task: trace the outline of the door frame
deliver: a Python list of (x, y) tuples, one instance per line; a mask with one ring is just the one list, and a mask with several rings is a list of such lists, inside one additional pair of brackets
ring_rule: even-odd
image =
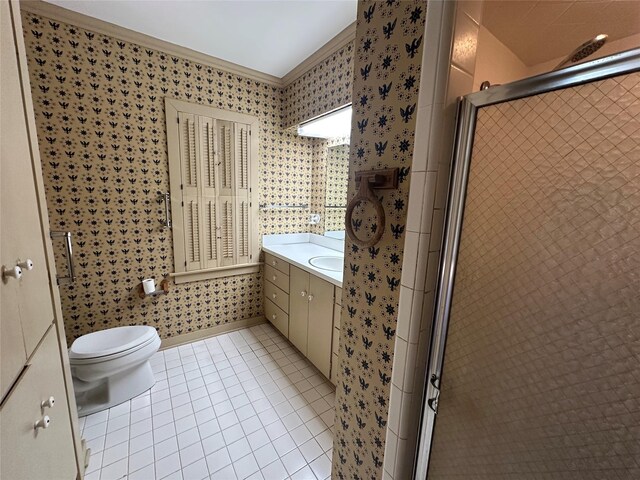
[(464, 96), (459, 100), (453, 151), (442, 248), (439, 263), (433, 323), (422, 415), (414, 475), (417, 480), (427, 478), (430, 454), (437, 414), (437, 401), (434, 412), (428, 400), (437, 399), (442, 375), (448, 326), (451, 307), (469, 172), (478, 110), (483, 107), (576, 86), (612, 77), (640, 71), (640, 47), (581, 64), (480, 91)]

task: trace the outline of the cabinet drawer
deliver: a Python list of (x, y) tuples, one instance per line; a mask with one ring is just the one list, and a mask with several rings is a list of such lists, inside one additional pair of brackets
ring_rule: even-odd
[[(62, 368), (55, 329), (51, 327), (35, 352), (31, 362), (2, 407), (0, 418), (0, 438), (2, 446), (0, 457), (2, 468), (2, 478), (35, 480), (44, 479), (75, 479), (77, 475), (71, 425)], [(35, 423), (46, 415), (50, 418), (49, 428), (34, 428)], [(55, 404), (50, 408), (42, 408), (40, 402), (54, 396)]]
[(286, 313), (290, 312), (289, 311), (289, 295), (270, 282), (266, 281), (264, 286), (265, 290), (265, 298), (271, 301), (277, 305), (281, 309)]
[(333, 315), (334, 321), (334, 327), (339, 329), (340, 327), (341, 329), (341, 313), (342, 309), (341, 305), (334, 304), (334, 317)]
[(334, 385), (334, 387), (337, 383), (338, 363), (338, 357), (336, 354), (332, 354), (332, 360), (331, 371), (330, 380)]
[(289, 276), (289, 264), (286, 262), (270, 254), (265, 252), (265, 265), (269, 265), (283, 273)]
[(342, 305), (342, 288), (338, 287), (336, 287), (335, 290), (335, 303), (339, 305)]
[(288, 315), (269, 299), (265, 299), (264, 305), (265, 311), (265, 315), (268, 321), (272, 323), (285, 337), (288, 337), (289, 329), (289, 319)]
[(336, 328), (333, 329), (332, 348), (332, 353), (337, 356), (339, 349), (340, 329)]
[(289, 275), (281, 272), (270, 265), (265, 265), (265, 280), (274, 284), (279, 288), (286, 293), (289, 293)]

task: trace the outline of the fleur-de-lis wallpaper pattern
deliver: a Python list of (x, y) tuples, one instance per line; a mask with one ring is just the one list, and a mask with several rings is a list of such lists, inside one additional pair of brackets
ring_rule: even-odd
[(284, 88), (283, 117), (283, 127), (287, 128), (341, 107), (351, 102), (353, 75), (353, 63), (354, 43), (351, 42), (311, 68), (297, 79)]
[(339, 144), (328, 148), (327, 169), (325, 192), (325, 229), (330, 231), (345, 230), (344, 219), (346, 209), (346, 201), (348, 181), (349, 155), (349, 145), (348, 144)]
[[(82, 334), (111, 327), (142, 324), (156, 326), (162, 339), (263, 314), (261, 273), (170, 286), (168, 296), (140, 299), (134, 292), (142, 278), (153, 277), (158, 280), (174, 270), (171, 231), (160, 228), (165, 212), (158, 194), (169, 190), (164, 109), (164, 96), (259, 116), (260, 124), (259, 204), (272, 205), (309, 205), (316, 182), (314, 173), (324, 170), (325, 141), (300, 137), (282, 127), (284, 89), (228, 73), (215, 68), (23, 11), (23, 25), (51, 229), (74, 232), (74, 255), (78, 279), (73, 286), (60, 287), (68, 343)], [(309, 209), (272, 209), (260, 211), (260, 234), (309, 232)], [(321, 101), (308, 96), (305, 100), (318, 105)], [(54, 243), (54, 249), (59, 256), (63, 247)], [(339, 61), (349, 55), (336, 54)]]
[[(360, 248), (347, 239), (345, 249), (345, 264), (338, 377), (337, 386), (333, 465), (334, 479), (381, 479), (389, 402), (391, 373), (394, 350), (404, 238), (415, 131), (419, 81), (427, 3), (423, 1), (360, 1), (358, 9), (354, 71), (353, 112), (350, 155), (348, 198), (353, 198), (355, 192), (354, 171), (399, 167), (400, 181), (398, 190), (381, 190), (376, 193), (382, 202), (387, 217), (382, 239), (372, 248)], [(371, 209), (363, 208), (354, 222), (363, 220), (358, 233), (366, 238), (362, 230), (376, 230), (375, 216), (363, 217)]]

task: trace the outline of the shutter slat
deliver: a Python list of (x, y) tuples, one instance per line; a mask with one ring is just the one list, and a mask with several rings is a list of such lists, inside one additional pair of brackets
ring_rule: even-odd
[(236, 162), (238, 169), (238, 177), (237, 188), (244, 189), (248, 188), (248, 163), (249, 159), (248, 150), (248, 129), (246, 125), (238, 125), (236, 127), (237, 136), (236, 134), (237, 158)]

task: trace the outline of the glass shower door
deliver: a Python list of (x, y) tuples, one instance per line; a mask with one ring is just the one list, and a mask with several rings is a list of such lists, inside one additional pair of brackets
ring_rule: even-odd
[(640, 72), (640, 49), (622, 55), (469, 95), (463, 103), (438, 296), (436, 323), (417, 477), (423, 478), (428, 464), (428, 479), (640, 479)]

